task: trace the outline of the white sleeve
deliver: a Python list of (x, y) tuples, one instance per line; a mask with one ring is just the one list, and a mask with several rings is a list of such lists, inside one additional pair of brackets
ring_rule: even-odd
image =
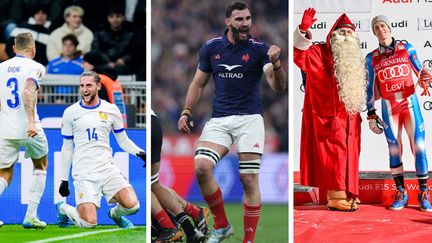
[(69, 139), (63, 139), (63, 143), (61, 151), (61, 163), (62, 167), (61, 172), (61, 180), (64, 181), (68, 181), (69, 179), (70, 171), (72, 162), (73, 152), (73, 140)]
[(67, 108), (64, 112), (62, 118), (61, 133), (64, 139), (67, 139), (72, 140), (73, 138), (73, 130), (72, 126), (71, 117), (70, 116), (71, 112), (69, 112), (70, 108)]
[(46, 68), (42, 65), (38, 63), (37, 64), (32, 72), (28, 75), (27, 79), (33, 79), (37, 87), (38, 90), (41, 82), (43, 77), (45, 76), (46, 72)]
[(121, 133), (123, 130), (124, 132), (124, 123), (122, 115), (119, 109), (116, 105), (112, 104), (111, 105), (113, 106), (114, 114), (113, 113), (114, 117), (112, 127), (114, 134), (117, 133)]
[(127, 153), (135, 155), (140, 152), (144, 152), (144, 150), (140, 148), (131, 140), (130, 140), (125, 131), (121, 131), (123, 132), (115, 133), (114, 134), (114, 135), (120, 147)]

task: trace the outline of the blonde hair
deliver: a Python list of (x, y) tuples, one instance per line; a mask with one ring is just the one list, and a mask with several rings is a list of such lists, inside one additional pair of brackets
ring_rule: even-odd
[(35, 42), (33, 36), (30, 32), (26, 32), (17, 35), (14, 40), (15, 49), (20, 51), (24, 51), (27, 52), (31, 51), (34, 46), (35, 46)]
[(64, 11), (64, 18), (66, 19), (70, 14), (74, 12), (80, 14), (78, 15), (84, 16), (84, 10), (79, 6), (74, 5), (67, 7)]

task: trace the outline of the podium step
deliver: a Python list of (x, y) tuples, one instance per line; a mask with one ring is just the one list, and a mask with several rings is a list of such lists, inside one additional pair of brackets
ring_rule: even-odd
[[(389, 172), (361, 172), (359, 176), (360, 177), (359, 184), (359, 198), (362, 202), (362, 204), (379, 204), (389, 206), (392, 202), (392, 196), (396, 189), (393, 178)], [(326, 204), (326, 192), (320, 192), (318, 188), (303, 186), (294, 183), (294, 205), (317, 204)], [(418, 205), (417, 199), (417, 195), (419, 191), (419, 187), (417, 178), (415, 172), (404, 172), (405, 184), (405, 188), (408, 192), (408, 205)], [(429, 190), (432, 190), (432, 185), (428, 184)]]

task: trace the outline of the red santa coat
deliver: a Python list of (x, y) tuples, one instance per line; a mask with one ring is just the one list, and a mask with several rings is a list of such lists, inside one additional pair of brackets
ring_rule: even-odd
[(347, 113), (344, 105), (339, 98), (336, 79), (334, 75), (333, 60), (330, 44), (330, 36), (339, 24), (349, 20), (344, 13), (336, 22), (327, 37), (327, 43), (311, 45), (311, 41), (303, 36), (297, 28), (294, 34), (294, 63), (306, 73), (306, 85), (303, 112), (301, 134), (300, 157), (301, 184), (311, 186), (318, 187), (323, 190), (342, 190), (358, 195), (359, 174), (360, 130), (361, 117), (359, 113), (353, 114)]

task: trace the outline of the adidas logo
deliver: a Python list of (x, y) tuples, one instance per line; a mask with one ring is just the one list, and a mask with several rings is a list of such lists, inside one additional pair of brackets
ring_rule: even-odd
[(256, 148), (260, 148), (259, 143), (257, 143), (252, 147)]
[(214, 59), (219, 60), (220, 59), (220, 55), (218, 53), (214, 58)]

